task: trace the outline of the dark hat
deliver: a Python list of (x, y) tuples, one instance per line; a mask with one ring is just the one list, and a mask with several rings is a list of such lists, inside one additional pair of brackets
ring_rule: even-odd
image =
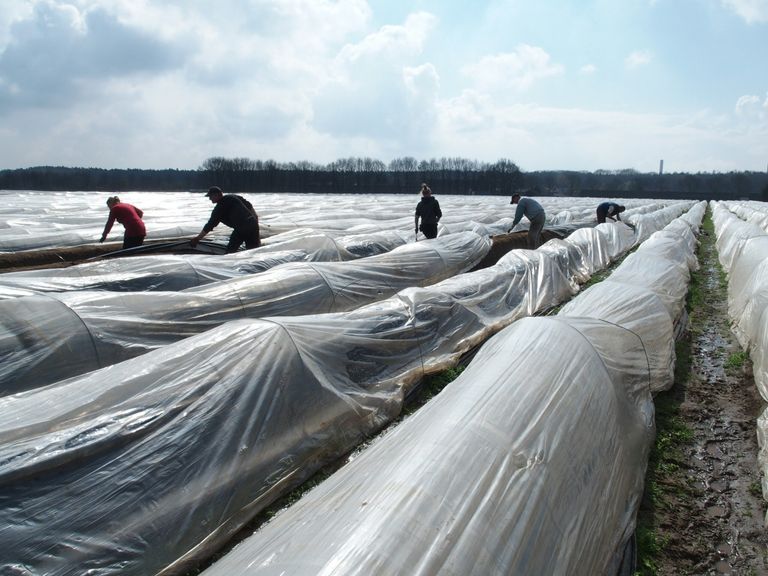
[(209, 188), (208, 192), (206, 194), (207, 197), (211, 197), (212, 195), (216, 195), (223, 194), (221, 188), (217, 186), (214, 186)]

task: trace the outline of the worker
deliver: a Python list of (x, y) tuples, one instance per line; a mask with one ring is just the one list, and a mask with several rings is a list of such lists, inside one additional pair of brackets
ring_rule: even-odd
[(205, 194), (215, 206), (208, 221), (204, 226), (201, 232), (189, 242), (194, 247), (220, 223), (233, 228), (227, 247), (227, 253), (236, 252), (244, 242), (246, 249), (256, 248), (261, 245), (260, 241), (258, 215), (250, 202), (241, 196), (233, 194), (224, 194), (220, 187), (214, 186)]
[(620, 214), (626, 210), (626, 207), (613, 202), (604, 202), (599, 204), (596, 211), (598, 223), (605, 223), (607, 218), (616, 221), (621, 221)]
[[(420, 192), (422, 196), (416, 207), (415, 216), (415, 232), (417, 237), (420, 230), (426, 238), (431, 239), (436, 238), (437, 234), (437, 226), (442, 214), (439, 203), (432, 195), (430, 187), (426, 183), (422, 183)], [(418, 222), (421, 218), (421, 224)]]
[(128, 203), (121, 202), (118, 196), (112, 196), (105, 201), (109, 209), (109, 216), (99, 242), (104, 243), (116, 219), (125, 229), (122, 249), (126, 249), (141, 246), (146, 235), (146, 229), (142, 219), (143, 215), (143, 211)]
[(528, 248), (534, 250), (540, 245), (540, 236), (544, 226), (546, 217), (544, 208), (538, 202), (531, 198), (527, 197), (521, 198), (520, 194), (516, 193), (512, 196), (510, 204), (516, 204), (517, 206), (513, 223), (509, 230), (510, 233), (524, 216), (530, 221), (527, 239)]

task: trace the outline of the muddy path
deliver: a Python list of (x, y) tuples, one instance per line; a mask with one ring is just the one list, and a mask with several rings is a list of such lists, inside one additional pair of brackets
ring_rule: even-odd
[(676, 382), (672, 389), (656, 396), (657, 442), (649, 464), (645, 495), (638, 518), (639, 574), (646, 575), (768, 575), (767, 533), (763, 523), (767, 504), (761, 495), (756, 420), (765, 405), (754, 384), (749, 361), (730, 330), (727, 312), (727, 280), (719, 265), (710, 215), (705, 219), (698, 256), (701, 269), (694, 273), (689, 293), (689, 312), (687, 329), (677, 346)]

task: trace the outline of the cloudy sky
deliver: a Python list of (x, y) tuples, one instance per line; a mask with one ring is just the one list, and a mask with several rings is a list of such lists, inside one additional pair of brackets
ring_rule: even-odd
[(117, 168), (198, 168), (206, 158), (217, 156), (325, 163), (348, 156), (367, 156), (387, 162), (403, 155), (423, 159), (456, 156), (490, 162), (503, 158), (514, 161), (523, 171), (623, 169), (656, 172), (662, 158), (666, 172), (763, 171), (768, 167), (768, 0), (36, 0), (3, 0), (0, 15), (0, 169), (47, 165)]

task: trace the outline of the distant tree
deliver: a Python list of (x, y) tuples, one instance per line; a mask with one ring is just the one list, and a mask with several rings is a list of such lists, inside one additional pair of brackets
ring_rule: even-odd
[(396, 158), (390, 161), (388, 169), (393, 172), (414, 172), (418, 170), (418, 162), (415, 158), (411, 157), (404, 157), (400, 158)]

